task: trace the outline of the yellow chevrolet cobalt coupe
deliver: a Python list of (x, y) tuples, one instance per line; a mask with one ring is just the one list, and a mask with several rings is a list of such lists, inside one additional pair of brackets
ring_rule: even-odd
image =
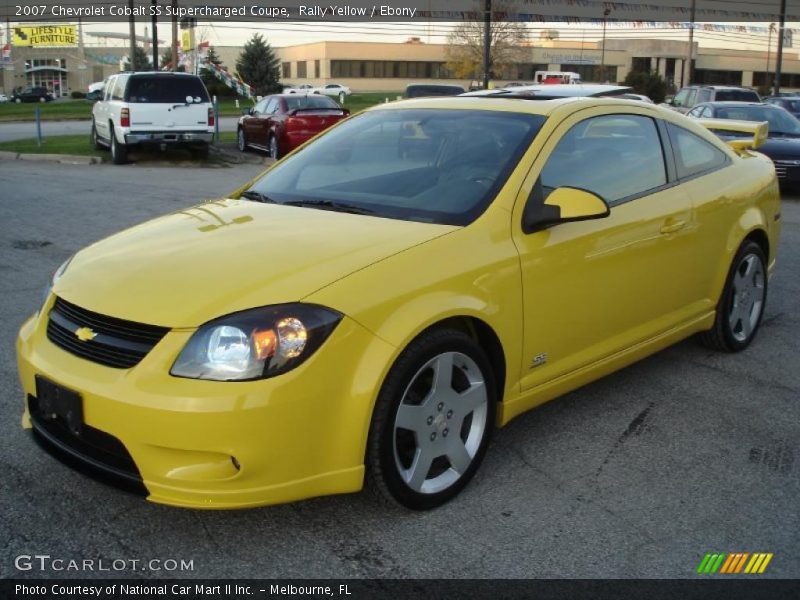
[(780, 230), (780, 199), (772, 162), (753, 150), (765, 137), (765, 124), (725, 122), (751, 135), (725, 144), (698, 122), (651, 105), (616, 98), (544, 98), (509, 94), (498, 96), (421, 99), (382, 105), (348, 119), (299, 149), (227, 197), (146, 222), (79, 251), (56, 271), (41, 309), (22, 326), (16, 348), (25, 402), (23, 424), (41, 445), (64, 460), (165, 504), (204, 508), (250, 507), (370, 488), (408, 508), (429, 509), (450, 500), (464, 488), (478, 469), (493, 431), (521, 413), (696, 333), (716, 350), (741, 351), (754, 339), (763, 313)]

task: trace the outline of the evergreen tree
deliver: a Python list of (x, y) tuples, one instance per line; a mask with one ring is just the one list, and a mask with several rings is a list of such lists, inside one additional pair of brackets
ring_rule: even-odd
[(667, 84), (661, 76), (657, 73), (630, 71), (625, 79), (624, 85), (632, 87), (635, 93), (646, 95), (657, 104), (664, 101), (667, 91)]
[[(203, 66), (200, 70), (200, 76), (207, 88), (211, 89), (211, 86), (216, 86), (219, 82), (216, 76), (208, 69)], [(209, 47), (207, 51), (205, 64), (210, 63), (221, 67), (221, 60), (215, 51), (213, 47)]]
[[(172, 48), (170, 47), (165, 50), (161, 55), (160, 60), (160, 68), (163, 70), (172, 70)], [(178, 72), (185, 72), (185, 65), (179, 65), (177, 69)]]
[(152, 64), (150, 59), (141, 47), (136, 46), (134, 50), (134, 62), (133, 69), (131, 69), (129, 56), (126, 56), (124, 63), (125, 70), (130, 71), (147, 71), (152, 70)]
[(254, 34), (246, 44), (236, 63), (236, 67), (239, 77), (246, 83), (254, 88), (256, 95), (265, 95), (281, 91), (282, 87), (279, 82), (280, 76), (280, 62), (269, 44), (264, 40), (260, 34)]

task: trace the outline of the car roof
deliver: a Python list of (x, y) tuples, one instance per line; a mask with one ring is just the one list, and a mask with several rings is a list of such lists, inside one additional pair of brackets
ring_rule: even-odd
[(739, 86), (710, 85), (698, 84), (686, 86), (682, 89), (689, 89), (694, 88), (701, 89), (711, 89), (717, 91), (726, 91), (731, 90), (752, 92), (756, 93), (756, 91), (750, 88)]
[(462, 96), (480, 96), (489, 97), (496, 96), (507, 97), (544, 98), (553, 99), (557, 98), (614, 96), (633, 91), (631, 87), (601, 84), (536, 84), (530, 85), (477, 91), (464, 94)]
[(760, 107), (775, 108), (766, 103), (755, 102), (737, 101), (713, 101), (709, 102), (705, 102), (698, 105), (717, 107), (721, 107), (730, 106), (734, 107), (739, 106), (758, 106)]
[(657, 107), (656, 105), (623, 98), (607, 97), (583, 97), (543, 98), (532, 96), (473, 96), (464, 94), (457, 96), (443, 96), (409, 99), (380, 104), (365, 110), (367, 111), (384, 110), (439, 109), (500, 111), (547, 116), (562, 107), (574, 104), (575, 110), (595, 106), (605, 106), (629, 107), (634, 103), (652, 110), (656, 110), (668, 118), (672, 118), (674, 111)]

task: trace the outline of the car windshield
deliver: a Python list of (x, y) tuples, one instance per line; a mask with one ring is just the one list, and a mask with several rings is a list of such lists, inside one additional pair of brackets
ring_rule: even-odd
[(302, 109), (333, 109), (340, 110), (339, 105), (333, 100), (326, 96), (314, 95), (312, 96), (292, 96), (285, 98), (287, 106), (287, 110)]
[(781, 134), (800, 135), (800, 121), (782, 108), (770, 106), (736, 106), (734, 107), (720, 107), (716, 109), (716, 118), (762, 122), (760, 121), (767, 121), (769, 125), (769, 134)]
[(468, 224), (483, 212), (502, 186), (544, 121), (543, 116), (494, 111), (430, 109), (371, 110), (344, 122), (298, 152), (279, 163), (254, 184), (249, 190), (278, 203), (312, 205), (329, 210), (349, 208), (388, 218), (457, 225)]
[(155, 75), (153, 76), (134, 76), (129, 79), (126, 95), (126, 101), (133, 103), (186, 103), (186, 97), (199, 98), (201, 102), (208, 102), (209, 98), (206, 89), (198, 77), (163, 75)]

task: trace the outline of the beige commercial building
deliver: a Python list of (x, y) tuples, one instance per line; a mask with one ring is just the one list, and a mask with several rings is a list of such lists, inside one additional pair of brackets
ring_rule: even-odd
[[(317, 85), (334, 82), (345, 85), (356, 91), (400, 92), (411, 82), (457, 83), (466, 86), (483, 75), (476, 72), (472, 78), (455, 78), (447, 66), (447, 45), (423, 43), (419, 38), (412, 38), (406, 43), (345, 42), (326, 41), (276, 48), (281, 64), (282, 81), (289, 84), (309, 83)], [(655, 39), (618, 40), (608, 39), (603, 50), (601, 43), (552, 40), (537, 40), (521, 50), (519, 62), (494, 73), (495, 84), (533, 81), (535, 71), (546, 70), (579, 72), (584, 81), (622, 82), (630, 70), (648, 70), (657, 72), (679, 88), (684, 82), (689, 47), (687, 41), (672, 41)], [(10, 61), (4, 62), (0, 77), (3, 91), (8, 94), (15, 88), (31, 85), (42, 85), (64, 96), (73, 90), (86, 91), (88, 85), (119, 71), (121, 60), (128, 51), (124, 43), (112, 46), (38, 47), (12, 47)], [(767, 62), (774, 71), (775, 51), (768, 57), (765, 51), (735, 50), (700, 47), (695, 44), (692, 83), (736, 85), (760, 87), (772, 79), (767, 74)], [(782, 85), (784, 89), (800, 89), (800, 62), (797, 51), (790, 48), (784, 54)], [(241, 50), (241, 46), (215, 47), (224, 65), (232, 70)]]

